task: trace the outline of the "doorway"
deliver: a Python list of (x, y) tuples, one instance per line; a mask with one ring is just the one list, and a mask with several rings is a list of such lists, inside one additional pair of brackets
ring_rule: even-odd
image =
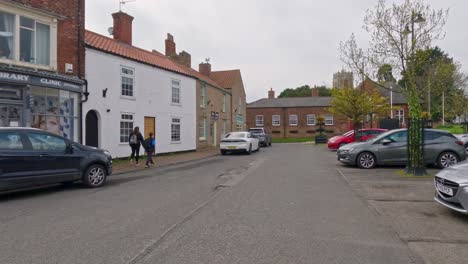
[(155, 135), (155, 117), (145, 117), (144, 120), (144, 135), (145, 139), (148, 138), (150, 133), (154, 133), (152, 134)]
[(88, 146), (99, 147), (99, 131), (98, 116), (96, 111), (95, 110), (91, 110), (87, 113), (85, 123), (86, 121), (86, 145)]
[(12, 105), (0, 105), (0, 127), (18, 127), (23, 125), (22, 122), (22, 116), (23, 110), (22, 106)]

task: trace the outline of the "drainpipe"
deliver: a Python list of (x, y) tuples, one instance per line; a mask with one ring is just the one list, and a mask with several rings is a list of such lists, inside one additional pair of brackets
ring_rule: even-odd
[(84, 48), (84, 42), (82, 33), (82, 29), (84, 25), (82, 17), (82, 7), (84, 4), (83, 0), (78, 0), (78, 7), (77, 12), (78, 26), (77, 49), (77, 56), (78, 78), (84, 80), (85, 84), (84, 83), (85, 92), (82, 94), (86, 97), (80, 101), (79, 114), (79, 123), (80, 121), (79, 128), (79, 137), (80, 143), (83, 143), (83, 111), (82, 107), (83, 103), (87, 102), (89, 97), (88, 86), (88, 81), (84, 78), (82, 70), (82, 52)]

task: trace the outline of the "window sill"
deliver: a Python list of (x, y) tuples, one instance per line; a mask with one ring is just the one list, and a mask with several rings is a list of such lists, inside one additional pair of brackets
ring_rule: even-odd
[(335, 124), (325, 124), (325, 126), (333, 126)]
[(307, 126), (316, 126), (316, 124), (307, 124)]
[(182, 144), (182, 142), (180, 141), (176, 141), (178, 142), (171, 142), (171, 144), (178, 145), (178, 144)]
[(180, 107), (183, 105), (180, 103), (171, 103), (172, 106), (176, 106)]
[(57, 71), (56, 66), (51, 66), (36, 64), (22, 61), (18, 61), (4, 58), (0, 58), (0, 63), (11, 64), (16, 66), (20, 66), (30, 68), (46, 70), (51, 71)]
[(121, 95), (120, 98), (120, 99), (131, 100), (132, 101), (136, 101), (136, 97), (134, 96), (125, 96)]
[(205, 138), (199, 138), (199, 141), (204, 142), (208, 140)]

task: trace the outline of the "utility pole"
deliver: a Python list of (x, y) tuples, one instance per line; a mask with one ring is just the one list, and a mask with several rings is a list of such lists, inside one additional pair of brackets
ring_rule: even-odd
[(391, 84), (390, 89), (390, 112), (391, 110), (390, 115), (390, 116), (392, 120), (394, 116), (393, 113), (393, 84)]
[(442, 97), (442, 124), (445, 125), (445, 92), (443, 92)]

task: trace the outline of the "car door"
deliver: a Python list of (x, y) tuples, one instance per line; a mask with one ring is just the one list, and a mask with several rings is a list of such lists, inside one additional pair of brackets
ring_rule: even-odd
[(30, 157), (25, 149), (25, 144), (23, 135), (19, 132), (8, 131), (6, 132), (0, 132), (0, 190), (5, 190), (17, 188), (22, 186), (26, 186), (29, 184), (28, 177), (32, 173), (33, 169), (30, 162), (31, 161)]
[(30, 150), (33, 155), (34, 159), (33, 163), (38, 174), (41, 178), (41, 183), (52, 183), (69, 181), (75, 179), (80, 172), (80, 158), (72, 153), (68, 148), (70, 145), (67, 139), (44, 132), (29, 132), (25, 134), (30, 146)]
[[(407, 158), (407, 131), (406, 130), (402, 131), (398, 131), (389, 135), (378, 142), (378, 151), (379, 161), (381, 164), (396, 165), (402, 165), (406, 164)], [(381, 142), (385, 139), (390, 140), (390, 143), (384, 144)]]

